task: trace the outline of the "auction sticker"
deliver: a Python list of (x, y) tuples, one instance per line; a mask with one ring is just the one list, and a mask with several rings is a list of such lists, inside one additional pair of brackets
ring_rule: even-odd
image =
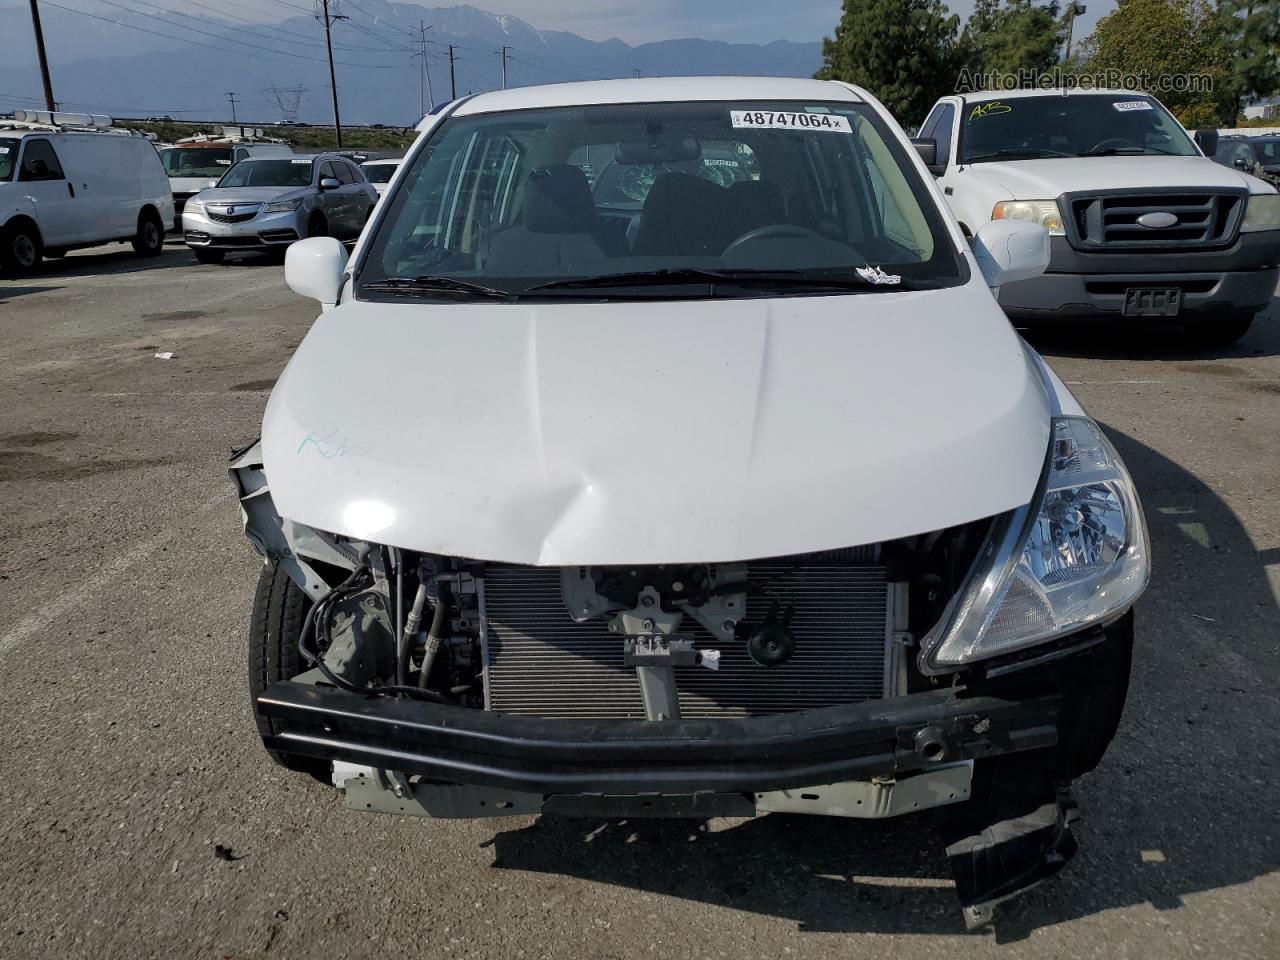
[(1150, 110), (1154, 109), (1151, 103), (1147, 101), (1117, 101), (1112, 104), (1117, 111), (1124, 112)]
[(824, 132), (853, 133), (847, 117), (826, 113), (755, 111), (732, 110), (730, 114), (732, 128), (759, 129), (790, 129)]

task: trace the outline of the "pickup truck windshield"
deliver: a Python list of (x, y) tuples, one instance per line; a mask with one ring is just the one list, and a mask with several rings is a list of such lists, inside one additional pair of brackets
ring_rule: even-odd
[(232, 152), (230, 148), (169, 148), (160, 151), (160, 156), (167, 175), (171, 178), (219, 177), (226, 173), (232, 162)]
[(19, 152), (20, 141), (15, 138), (0, 138), (0, 182), (11, 180)]
[(561, 296), (624, 298), (809, 295), (835, 292), (877, 292), (954, 285), (966, 278), (963, 262), (907, 153), (874, 112), (863, 104), (774, 101), (616, 104), (501, 112), (445, 119), (413, 159), (376, 230), (358, 274), (359, 296), (464, 299)]
[(1091, 156), (1142, 155), (1196, 156), (1195, 146), (1177, 121), (1152, 98), (1136, 94), (1052, 94), (1040, 96), (968, 101), (962, 107), (958, 163)]
[(225, 174), (218, 184), (220, 188), (230, 187), (287, 186), (297, 187), (311, 185), (313, 161), (309, 159), (293, 158), (295, 159), (278, 159), (244, 160), (239, 162)]

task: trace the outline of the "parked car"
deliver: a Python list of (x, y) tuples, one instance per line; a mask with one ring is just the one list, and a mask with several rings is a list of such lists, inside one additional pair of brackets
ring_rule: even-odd
[(360, 164), (362, 170), (367, 180), (373, 185), (379, 196), (383, 195), (394, 174), (401, 164), (402, 158), (368, 160)]
[[(333, 238), (304, 239), (287, 250), (285, 280), (322, 309), (270, 395), (261, 436), (231, 463), (249, 539), (264, 557), (250, 631), (250, 687), (262, 740), (280, 763), (336, 782), (356, 809), (458, 818), (536, 812), (574, 816), (743, 816), (774, 811), (875, 818), (959, 803), (951, 854), (967, 919), (981, 923), (995, 901), (1054, 872), (1073, 854), (1068, 783), (1097, 764), (1121, 717), (1133, 635), (1132, 605), (1148, 581), (1147, 532), (1134, 485), (1106, 435), (1006, 321), (990, 291), (1041, 273), (1050, 258), (1045, 227), (1014, 218), (980, 224), (970, 246), (899, 126), (867, 91), (840, 83), (770, 78), (616, 80), (478, 94), (431, 116), (352, 256)], [(626, 239), (633, 212), (598, 207), (578, 158), (591, 143), (621, 164), (647, 168), (696, 162), (705, 142), (733, 151), (753, 175), (731, 183), (672, 169), (647, 185), (634, 242)]]
[(1280, 135), (1254, 136), (1250, 140), (1266, 175), (1272, 178), (1273, 183), (1280, 181)]
[(331, 236), (350, 241), (358, 236), (379, 197), (355, 164), (339, 156), (320, 155), (241, 160), (212, 187), (188, 200), (182, 218), (185, 241), (201, 263), (220, 263), (228, 251), (281, 250), (302, 237)]
[(1053, 236), (1050, 268), (1043, 276), (1001, 288), (999, 297), (1006, 312), (1018, 324), (1105, 317), (1121, 323), (1147, 317), (1182, 324), (1193, 336), (1229, 344), (1247, 332), (1254, 316), (1271, 302), (1280, 268), (1280, 200), (1274, 187), (1246, 173), (1211, 162), (1218, 143), (1215, 130), (1198, 133), (1204, 152), (1155, 98), (1127, 91), (994, 91), (939, 99), (921, 129), (921, 147), (930, 152), (933, 169), (955, 215), (970, 235), (995, 219), (1025, 219), (1045, 225)]
[(1216, 162), (1263, 179), (1264, 169), (1250, 139), (1237, 136), (1219, 138), (1213, 158)]
[(181, 230), (181, 214), (187, 200), (222, 177), (234, 163), (250, 158), (283, 157), (291, 156), (294, 152), (289, 145), (278, 143), (235, 142), (201, 140), (193, 143), (179, 144), (159, 150), (160, 156), (170, 180), (176, 216), (174, 229)]
[(152, 146), (146, 137), (96, 123), (90, 115), (30, 112), (38, 120), (0, 123), (0, 267), (11, 273), (30, 273), (44, 257), (60, 257), (70, 250), (112, 242), (130, 242), (139, 255), (154, 256), (162, 252), (165, 226), (174, 216), (167, 178)]

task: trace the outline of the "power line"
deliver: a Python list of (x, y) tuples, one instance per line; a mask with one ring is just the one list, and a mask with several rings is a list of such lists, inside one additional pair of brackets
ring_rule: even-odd
[[(80, 10), (68, 7), (50, 0), (43, 0), (44, 5), (113, 25), (170, 40), (204, 47), (224, 53), (229, 53), (261, 59), (260, 55), (243, 50), (211, 44), (186, 37), (176, 36)], [(322, 59), (309, 57), (284, 51), (272, 50), (268, 48), (261, 48), (278, 55), (313, 63), (325, 63)], [(340, 65), (360, 67), (367, 69), (403, 69), (402, 65), (372, 65), (337, 61)], [(139, 11), (129, 11), (137, 14)]]
[[(190, 4), (219, 14), (222, 19), (218, 20), (163, 7), (145, 0), (133, 0), (133, 2), (170, 14), (187, 18), (211, 25), (224, 31), (231, 30), (247, 34), (268, 42), (281, 42), (310, 47), (323, 47), (323, 43), (314, 37), (310, 37), (267, 24), (254, 24), (243, 18), (231, 18), (216, 8), (195, 0), (185, 0)], [(287, 39), (283, 37), (265, 36), (252, 29), (235, 25), (236, 22), (250, 24), (255, 28), (269, 30), (300, 39)], [(349, 45), (344, 48), (369, 52), (382, 52), (382, 48), (377, 48)], [(239, 41), (232, 37), (223, 37), (223, 39)]]

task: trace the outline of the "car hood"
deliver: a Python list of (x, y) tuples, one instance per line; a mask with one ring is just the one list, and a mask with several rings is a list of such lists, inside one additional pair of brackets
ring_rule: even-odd
[(729, 561), (838, 548), (935, 530), (1009, 510), (1030, 500), (1046, 457), (1050, 412), (1042, 379), (987, 289), (976, 284), (946, 290), (825, 297), (547, 305), (349, 303), (321, 315), (283, 372), (270, 398), (263, 427), (264, 464), (279, 514), (315, 528), (410, 549), (487, 560), (553, 565)]
[(1256, 181), (1201, 156), (1176, 157), (1143, 155), (1087, 158), (1054, 158), (971, 164), (966, 170), (980, 171), (983, 177), (996, 181), (1008, 191), (1013, 199), (1055, 199), (1061, 194), (1081, 191), (1123, 189), (1148, 189), (1153, 187), (1222, 188), (1248, 188)]
[(281, 199), (289, 199), (307, 194), (309, 187), (292, 187), (266, 186), (264, 187), (234, 187), (206, 189), (197, 196), (200, 201), (206, 203), (258, 203)]

